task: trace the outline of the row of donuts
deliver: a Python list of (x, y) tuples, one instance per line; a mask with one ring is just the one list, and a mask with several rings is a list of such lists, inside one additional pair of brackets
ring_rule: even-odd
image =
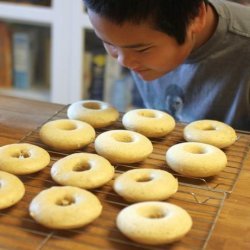
[[(165, 200), (174, 194), (178, 188), (178, 181), (169, 173), (163, 170), (151, 169), (133, 169), (122, 174), (115, 178), (113, 189), (127, 201), (136, 203), (121, 210), (118, 214), (116, 221), (118, 229), (131, 239), (137, 242), (151, 245), (167, 243), (174, 241), (184, 236), (190, 229), (192, 224), (192, 220), (188, 213), (183, 209), (170, 203), (160, 201)], [(64, 186), (54, 186), (39, 193), (33, 198), (29, 206), (29, 212), (32, 218), (44, 226), (57, 229), (67, 229), (80, 227), (90, 223), (100, 216), (102, 212), (102, 205), (99, 199), (92, 193), (87, 190), (99, 187), (110, 181), (114, 176), (114, 167), (104, 158), (98, 155), (89, 153), (75, 153), (62, 158), (54, 163), (51, 168), (51, 173), (52, 179)], [(3, 155), (5, 160), (5, 170), (11, 173), (0, 171), (1, 188), (0, 191), (1, 195), (0, 208), (6, 208), (15, 204), (22, 199), (25, 192), (24, 186), (20, 179), (13, 174), (24, 174), (33, 173), (41, 170), (47, 166), (50, 160), (47, 151), (37, 146), (26, 143), (21, 143), (17, 144), (12, 144), (0, 147), (0, 155)], [(33, 166), (34, 162), (40, 162), (40, 166)], [(179, 230), (179, 221), (182, 221), (183, 226)], [(28, 166), (28, 170), (23, 171), (22, 166)], [(150, 221), (150, 225), (144, 224)]]
[[(124, 114), (122, 118), (122, 123), (125, 128), (142, 134), (149, 138), (157, 138), (165, 136), (175, 128), (175, 121), (172, 116), (162, 111), (150, 109), (134, 109)], [(225, 123), (213, 120), (200, 120), (198, 121), (192, 122), (184, 128), (183, 136), (186, 141), (206, 143), (221, 148), (225, 148), (234, 143), (237, 137), (234, 129)], [(109, 126), (115, 123), (119, 119), (119, 114), (117, 110), (109, 104), (101, 101), (93, 100), (82, 100), (74, 103), (70, 105), (67, 111), (67, 115), (69, 119), (82, 121), (86, 122), (95, 128), (100, 128)]]

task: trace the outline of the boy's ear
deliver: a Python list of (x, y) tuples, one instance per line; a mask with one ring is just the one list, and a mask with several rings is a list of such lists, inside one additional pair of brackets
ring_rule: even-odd
[(197, 16), (191, 21), (190, 26), (189, 28), (192, 33), (200, 33), (198, 32), (202, 31), (206, 24), (206, 13), (207, 15), (206, 6), (204, 2), (200, 5), (199, 10), (199, 12)]

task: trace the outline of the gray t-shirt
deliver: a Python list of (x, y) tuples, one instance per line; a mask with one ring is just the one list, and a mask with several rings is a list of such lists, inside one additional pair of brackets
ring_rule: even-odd
[(237, 129), (246, 130), (250, 130), (250, 8), (226, 1), (218, 0), (210, 0), (210, 2), (217, 12), (219, 17), (217, 29), (211, 38), (202, 46), (193, 52), (184, 63), (174, 70), (160, 78), (156, 80), (149, 82), (144, 81), (134, 73), (132, 73), (139, 91), (146, 107), (163, 110), (174, 116), (177, 121), (186, 122), (202, 119), (211, 119), (223, 121)]

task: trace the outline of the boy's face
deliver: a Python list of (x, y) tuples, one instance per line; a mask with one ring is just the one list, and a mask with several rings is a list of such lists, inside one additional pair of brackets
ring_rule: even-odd
[(127, 23), (119, 26), (98, 15), (93, 12), (89, 11), (89, 17), (96, 34), (103, 42), (105, 48), (110, 55), (117, 59), (118, 63), (134, 71), (144, 80), (148, 81), (156, 79), (171, 71), (183, 63), (194, 47), (194, 39), (191, 31), (187, 30), (187, 37), (185, 43), (181, 45), (178, 44), (174, 38), (154, 29), (146, 22), (138, 25)]

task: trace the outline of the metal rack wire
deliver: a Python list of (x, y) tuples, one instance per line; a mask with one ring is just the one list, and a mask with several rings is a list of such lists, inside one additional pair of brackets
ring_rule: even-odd
[[(155, 250), (172, 249), (205, 249), (214, 227), (226, 197), (232, 191), (242, 167), (244, 159), (249, 149), (249, 143), (242, 135), (235, 144), (225, 151), (228, 157), (228, 165), (225, 170), (215, 177), (206, 179), (196, 178), (187, 178), (172, 172), (165, 162), (165, 152), (171, 146), (179, 142), (183, 141), (182, 134), (183, 125), (177, 125), (174, 131), (164, 138), (152, 141), (154, 147), (154, 151), (148, 159), (140, 163), (128, 165), (124, 164), (117, 164), (115, 167), (117, 175), (130, 169), (143, 167), (164, 169), (172, 173), (178, 178), (179, 184), (178, 192), (167, 201), (180, 206), (187, 210), (193, 218), (193, 226), (191, 230), (184, 238), (177, 242), (169, 245), (154, 246), (142, 245), (131, 241), (121, 234), (116, 227), (115, 222), (116, 217), (120, 210), (129, 204), (126, 202), (113, 191), (112, 186), (113, 180), (102, 187), (91, 191), (100, 199), (103, 206), (103, 211), (100, 217), (90, 224), (82, 228), (71, 230), (53, 230), (45, 228), (34, 221), (28, 214), (28, 206), (33, 197), (46, 188), (57, 185), (50, 177), (50, 168), (54, 162), (70, 153), (57, 152), (50, 149), (40, 141), (38, 134), (39, 128), (23, 138), (20, 142), (28, 142), (42, 147), (50, 153), (51, 159), (50, 166), (43, 170), (37, 173), (20, 177), (25, 184), (26, 190), (25, 197), (15, 206), (0, 212), (0, 249), (1, 247), (1, 236), (11, 241), (14, 233), (17, 244), (20, 243), (20, 250), (25, 243), (25, 249), (77, 249), (92, 250), (96, 249), (119, 250), (128, 249), (132, 250), (141, 249)], [(66, 118), (67, 105), (52, 117), (48, 120), (53, 120)], [(104, 129), (97, 130), (97, 134), (106, 130), (123, 128), (119, 120), (114, 126)], [(90, 152), (95, 153), (93, 144), (77, 152)], [(5, 227), (13, 229), (11, 230), (4, 230)]]

